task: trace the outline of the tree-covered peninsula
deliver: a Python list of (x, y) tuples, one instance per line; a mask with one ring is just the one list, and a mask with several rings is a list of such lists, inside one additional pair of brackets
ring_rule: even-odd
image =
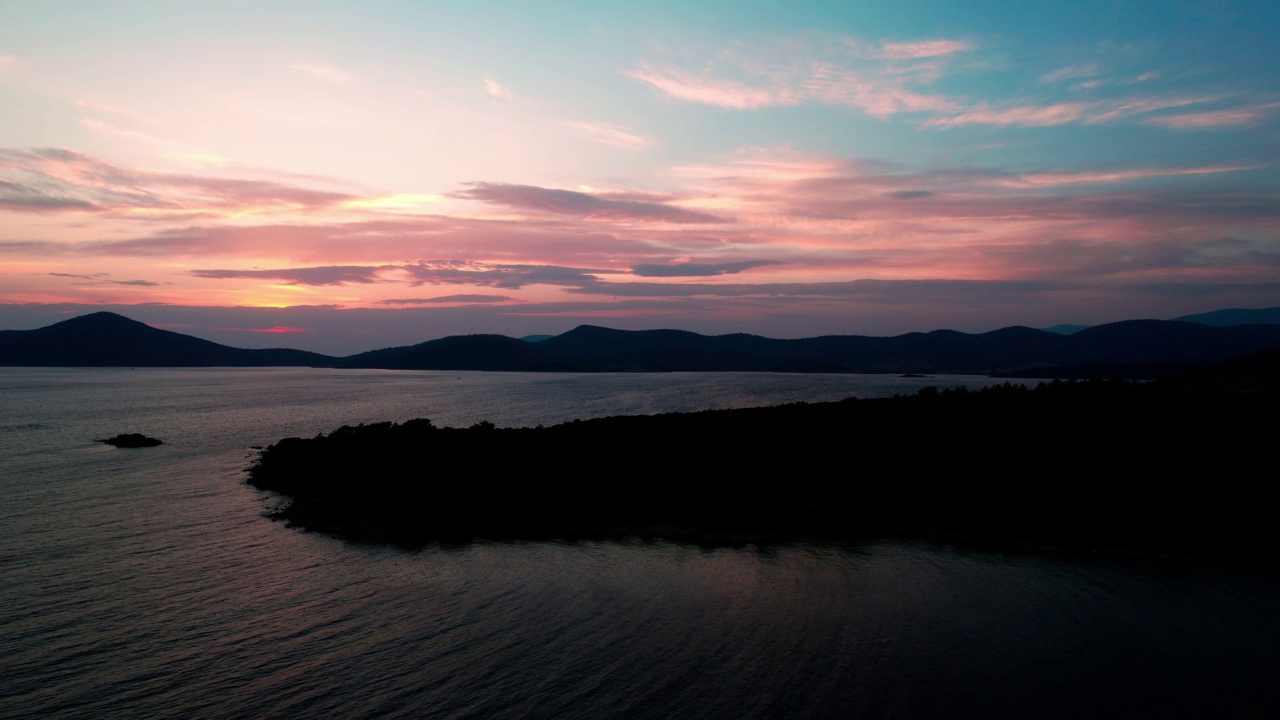
[(611, 417), (537, 428), (438, 427), (426, 419), (343, 428), (309, 439), (287, 438), (263, 450), (249, 473), (249, 483), (291, 499), (276, 515), (296, 526), (358, 539), (411, 543), (512, 539), (645, 537), (720, 543), (881, 537), (945, 537), (1063, 547), (1239, 557), (1270, 562), (1277, 547), (1272, 503), (1279, 353), (1269, 353), (1168, 382), (1136, 383), (1120, 381), (1052, 382), (1030, 388), (1006, 383), (975, 391), (925, 389), (913, 396), (693, 413)]

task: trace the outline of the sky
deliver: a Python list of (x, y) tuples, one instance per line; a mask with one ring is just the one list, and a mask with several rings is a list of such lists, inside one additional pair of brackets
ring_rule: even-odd
[(93, 2), (0, 0), (0, 329), (30, 329), (98, 309), (240, 347), (294, 347), (341, 355), (457, 334), (557, 334), (582, 324), (792, 337), (1102, 323), (1280, 303), (1280, 3), (1213, 1), (1014, 3), (977, 0), (819, 3), (403, 2)]

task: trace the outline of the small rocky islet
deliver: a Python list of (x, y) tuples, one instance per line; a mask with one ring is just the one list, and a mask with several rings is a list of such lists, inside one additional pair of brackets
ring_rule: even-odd
[(158, 439), (146, 436), (140, 433), (122, 433), (109, 438), (98, 441), (119, 448), (135, 448), (152, 447), (162, 445), (164, 442)]

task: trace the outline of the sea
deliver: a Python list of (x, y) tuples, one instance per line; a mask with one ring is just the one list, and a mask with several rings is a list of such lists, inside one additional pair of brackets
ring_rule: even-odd
[[(259, 448), (289, 436), (310, 436), (346, 425), (426, 417), (439, 426), (552, 424), (607, 415), (687, 411), (912, 394), (924, 385), (983, 387), (988, 378), (746, 373), (549, 374), (302, 369), (0, 369), (0, 718), (796, 718), (1280, 717), (1280, 577), (1251, 566), (1023, 548), (992, 549), (899, 537), (847, 544), (709, 547), (657, 541), (515, 542), (409, 547), (352, 542), (288, 527), (266, 516), (284, 499), (245, 485), (245, 472)], [(97, 440), (128, 431), (161, 438), (160, 447), (118, 450)], [(993, 448), (975, 448), (974, 463)]]

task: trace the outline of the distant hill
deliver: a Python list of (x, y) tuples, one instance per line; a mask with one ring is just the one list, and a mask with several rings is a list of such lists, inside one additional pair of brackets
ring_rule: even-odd
[(70, 319), (40, 329), (21, 331), (0, 331), (0, 366), (133, 367), (292, 366), (331, 366), (334, 359), (320, 354), (290, 349), (239, 349), (173, 332), (154, 328), (111, 312), (99, 312)]
[(1179, 317), (1175, 320), (1214, 326), (1229, 326), (1253, 324), (1280, 324), (1280, 307), (1257, 309), (1227, 309)]
[(632, 372), (705, 371), (997, 373), (1028, 376), (1117, 376), (1155, 377), (1280, 346), (1280, 326), (1249, 326), (1222, 328), (1173, 321), (1141, 320), (1091, 327), (1069, 335), (1016, 326), (977, 335), (944, 330), (887, 337), (835, 336), (782, 340), (744, 334), (709, 336), (678, 330), (625, 331), (587, 325), (535, 344), (495, 335), (456, 336), (412, 346), (375, 351), (338, 361), (338, 367), (401, 369), (451, 369), (544, 371), (565, 370)]
[(238, 349), (145, 325), (104, 311), (35, 330), (0, 332), (0, 365), (57, 366), (297, 366), (429, 370), (663, 372), (674, 371), (742, 371), (994, 374), (1023, 377), (1163, 377), (1256, 352), (1280, 348), (1280, 323), (1220, 327), (1180, 321), (1137, 320), (1090, 327), (1069, 335), (1023, 327), (1011, 327), (975, 335), (945, 329), (890, 337), (834, 336), (781, 340), (746, 334), (708, 336), (681, 330), (626, 331), (586, 325), (536, 343), (499, 335), (452, 336), (415, 345), (377, 350), (339, 359), (304, 351)]
[(336, 366), (343, 368), (462, 370), (515, 371), (557, 371), (590, 369), (539, 351), (533, 343), (500, 335), (468, 335), (448, 337), (411, 346), (390, 348), (362, 353), (336, 361)]

